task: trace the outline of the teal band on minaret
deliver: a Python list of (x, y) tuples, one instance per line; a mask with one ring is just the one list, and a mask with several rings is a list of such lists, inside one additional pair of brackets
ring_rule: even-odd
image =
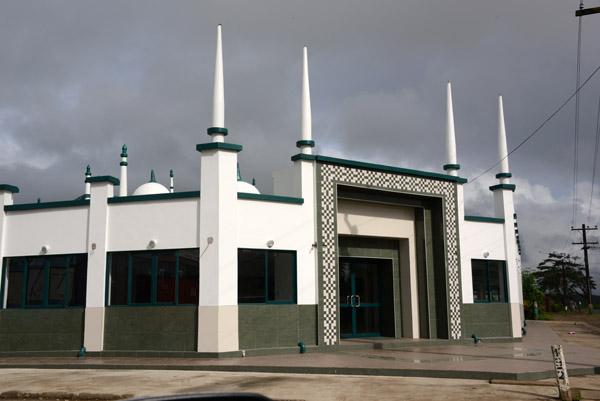
[(459, 170), (460, 168), (460, 164), (447, 164), (443, 166), (444, 171), (445, 170)]
[(210, 127), (207, 129), (207, 133), (208, 135), (219, 134), (224, 136), (228, 135), (228, 130), (227, 128), (217, 127)]
[(196, 150), (200, 152), (211, 149), (219, 149), (230, 150), (238, 152), (242, 150), (242, 146), (234, 144), (221, 142), (209, 142), (211, 143), (197, 144), (196, 146)]
[(121, 163), (120, 161), (120, 166), (128, 166), (128, 162), (122, 161)]
[(496, 174), (495, 178), (499, 179), (502, 178), (511, 178), (512, 176), (512, 174), (510, 173), (499, 173), (497, 174)]
[(489, 187), (490, 191), (493, 191), (499, 189), (506, 189), (511, 190), (514, 192), (516, 188), (517, 187), (513, 184), (496, 184), (498, 185), (491, 186)]
[(300, 140), (296, 142), (296, 147), (299, 148), (306, 146), (311, 147), (311, 148), (315, 146), (315, 142), (312, 140)]

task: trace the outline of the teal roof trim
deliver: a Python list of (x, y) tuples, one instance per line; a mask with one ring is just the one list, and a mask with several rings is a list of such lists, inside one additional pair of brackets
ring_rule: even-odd
[(109, 182), (114, 184), (115, 185), (120, 185), (120, 181), (116, 177), (110, 176), (93, 176), (95, 177), (90, 177), (86, 178), (85, 182), (87, 183), (104, 182)]
[(430, 178), (446, 181), (450, 181), (460, 183), (466, 183), (468, 179), (443, 174), (426, 172), (415, 170), (394, 167), (376, 164), (354, 161), (323, 156), (315, 156), (318, 162), (335, 164), (383, 171), (414, 176)]
[(315, 146), (315, 142), (312, 140), (301, 140), (296, 142), (296, 147), (300, 148), (301, 147), (306, 146), (313, 147)]
[(316, 156), (307, 154), (301, 154), (303, 153), (292, 156), (291, 159), (292, 161), (301, 160), (308, 160), (312, 161), (316, 160)]
[(116, 197), (108, 198), (108, 203), (120, 203), (135, 202), (157, 200), (168, 200), (172, 199), (193, 198), (200, 198), (200, 191), (188, 191), (186, 192), (169, 193), (161, 194), (137, 195), (128, 196), (124, 197)]
[(460, 168), (460, 164), (447, 164), (443, 166), (444, 171), (445, 170), (453, 169), (455, 170), (459, 170)]
[(211, 127), (207, 129), (207, 134), (209, 135), (216, 134), (220, 134), (225, 136), (228, 135), (228, 129), (220, 127)]
[(299, 198), (283, 196), (268, 195), (248, 193), (238, 192), (237, 195), (238, 199), (248, 199), (266, 201), (282, 202), (287, 203), (299, 204), (303, 204), (305, 199)]
[(466, 216), (464, 217), (465, 221), (489, 222), (492, 223), (505, 223), (505, 219), (501, 218), (497, 218), (478, 216)]
[(8, 205), (4, 207), (4, 211), (12, 211), (31, 210), (40, 209), (55, 208), (70, 207), (85, 206), (89, 206), (91, 200), (87, 199), (83, 199), (83, 200), (63, 201), (48, 202), (38, 203), (20, 204), (14, 205)]
[(221, 142), (209, 142), (211, 143), (197, 144), (196, 146), (196, 150), (200, 152), (204, 151), (202, 150), (217, 149), (232, 150), (237, 152), (242, 151), (242, 146), (240, 145), (233, 144)]
[(499, 179), (500, 178), (511, 178), (512, 176), (512, 174), (510, 173), (499, 173), (495, 175), (495, 178)]
[(7, 184), (0, 184), (0, 190), (10, 191), (11, 192), (15, 193), (19, 193), (19, 188), (15, 186)]
[(499, 189), (508, 189), (513, 191), (514, 192), (516, 188), (517, 187), (513, 184), (500, 184), (492, 186), (489, 187), (490, 191), (493, 191)]

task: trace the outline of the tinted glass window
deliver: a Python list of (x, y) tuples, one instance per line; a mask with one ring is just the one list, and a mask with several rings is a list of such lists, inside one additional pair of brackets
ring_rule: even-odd
[(127, 305), (128, 301), (127, 295), (128, 289), (128, 277), (129, 255), (128, 253), (115, 253), (110, 255), (110, 294), (109, 305)]
[(7, 308), (17, 308), (22, 306), (23, 292), (23, 284), (25, 267), (24, 258), (9, 258), (6, 264), (8, 271), (7, 277), (8, 279), (6, 284), (8, 289), (7, 294)]
[(132, 256), (132, 286), (131, 299), (132, 303), (151, 303), (152, 279), (152, 253), (134, 253)]
[(473, 296), (475, 301), (489, 301), (488, 295), (487, 272), (486, 261), (478, 261), (474, 260), (472, 263), (472, 270), (473, 292)]
[(196, 248), (195, 250), (183, 250), (179, 252), (179, 285), (178, 304), (198, 304), (199, 296), (199, 252)]
[(264, 303), (266, 300), (265, 296), (266, 264), (266, 252), (261, 250), (238, 250), (238, 303)]
[(48, 258), (49, 264), (49, 274), (48, 301), (48, 305), (65, 305), (65, 298), (67, 279), (67, 256), (54, 256)]
[(28, 272), (27, 277), (27, 285), (25, 305), (30, 306), (34, 306), (43, 305), (44, 296), (45, 266), (45, 258), (29, 257), (27, 261)]
[(156, 302), (161, 303), (175, 303), (176, 277), (176, 255), (173, 251), (168, 253), (161, 253), (157, 254), (157, 275), (156, 298)]
[(290, 252), (268, 252), (268, 301), (294, 301), (294, 254)]
[(69, 272), (68, 295), (67, 306), (85, 306), (86, 301), (87, 279), (87, 257), (86, 253), (81, 255), (75, 255), (69, 256)]

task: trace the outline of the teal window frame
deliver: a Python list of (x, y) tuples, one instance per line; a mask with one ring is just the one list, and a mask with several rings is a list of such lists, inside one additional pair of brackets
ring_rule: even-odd
[[(265, 281), (264, 279), (265, 291), (264, 295), (265, 299), (265, 302), (240, 302), (239, 285), (238, 286), (238, 305), (263, 305), (268, 304), (270, 305), (297, 304), (297, 255), (296, 251), (289, 250), (271, 249), (242, 248), (238, 248), (238, 255), (239, 257), (239, 251), (249, 251), (264, 252), (265, 274)], [(292, 255), (292, 300), (286, 301), (269, 301), (269, 267), (268, 263), (269, 259), (269, 253), (276, 253), (288, 253)], [(239, 273), (241, 268), (238, 257), (238, 284), (240, 279)]]
[[(84, 288), (84, 300), (83, 305), (78, 305), (72, 306), (68, 305), (69, 301), (69, 292), (70, 274), (75, 274), (71, 269), (70, 262), (74, 256), (86, 258), (86, 267), (84, 285), (87, 288), (87, 254), (84, 253), (80, 254), (39, 255), (3, 257), (2, 266), (2, 273), (0, 297), (0, 305), (2, 310), (35, 309), (70, 309), (85, 308), (87, 296), (86, 288)], [(27, 305), (27, 285), (29, 273), (29, 258), (44, 259), (44, 281), (43, 288), (42, 303), (38, 305)], [(50, 284), (50, 259), (64, 257), (66, 261), (65, 268), (65, 278), (64, 299), (62, 304), (49, 304)], [(11, 259), (17, 260), (21, 259), (23, 266), (22, 291), (20, 307), (8, 307), (8, 289), (6, 288), (9, 265), (7, 267), (7, 261)], [(74, 279), (72, 283), (77, 283)], [(8, 285), (11, 285), (9, 280)]]
[[(486, 267), (485, 272), (486, 276), (487, 300), (474, 300), (474, 303), (508, 303), (508, 295), (507, 276), (506, 261), (502, 260), (478, 259), (471, 259), (471, 272), (473, 272), (473, 262), (484, 262)], [(492, 292), (490, 274), (490, 262), (499, 263), (502, 271), (504, 291), (503, 293), (504, 299), (503, 301), (492, 301)], [(474, 279), (472, 273), (472, 283), (474, 288)]]
[[(180, 255), (182, 251), (195, 251), (199, 254), (199, 248), (187, 248), (185, 249), (145, 250), (141, 251), (127, 251), (111, 252), (107, 253), (106, 266), (106, 274), (105, 303), (106, 307), (127, 307), (150, 306), (172, 306), (176, 305), (189, 306), (194, 306), (199, 304), (198, 302), (194, 303), (179, 303), (180, 275)], [(133, 257), (137, 254), (151, 254), (151, 285), (150, 302), (136, 303), (132, 301), (133, 271)], [(157, 302), (158, 264), (158, 257), (162, 254), (174, 254), (176, 266), (175, 269), (175, 302)], [(126, 304), (110, 304), (111, 274), (111, 256), (117, 254), (128, 254), (127, 281), (127, 300)], [(198, 300), (200, 287), (198, 277)]]

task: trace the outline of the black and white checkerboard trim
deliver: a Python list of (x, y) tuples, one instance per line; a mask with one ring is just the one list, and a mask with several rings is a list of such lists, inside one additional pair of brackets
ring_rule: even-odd
[(335, 221), (336, 217), (335, 184), (356, 184), (415, 193), (442, 196), (443, 198), (446, 233), (446, 239), (451, 339), (458, 339), (462, 338), (460, 300), (460, 286), (458, 244), (456, 202), (456, 183), (437, 180), (329, 164), (322, 164), (320, 171), (320, 179), (321, 183), (318, 190), (318, 203), (321, 208), (320, 236), (321, 240), (321, 259), (323, 287), (323, 318), (324, 336), (323, 340), (325, 345), (336, 345), (338, 337), (337, 316), (336, 251), (336, 244)]

